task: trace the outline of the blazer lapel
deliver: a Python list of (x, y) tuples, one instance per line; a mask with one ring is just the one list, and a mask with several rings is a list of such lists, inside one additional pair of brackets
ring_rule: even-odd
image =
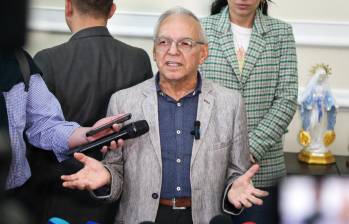
[(193, 146), (192, 150), (191, 165), (192, 166), (195, 160), (196, 156), (199, 151), (201, 143), (204, 141), (203, 139), (207, 130), (210, 120), (214, 103), (214, 98), (210, 93), (212, 89), (212, 88), (211, 84), (207, 82), (203, 79), (202, 87), (201, 91), (202, 91), (199, 97), (198, 106), (197, 116), (197, 120), (200, 121), (200, 133), (201, 139), (197, 140), (194, 139)]
[(267, 31), (267, 27), (265, 25), (264, 17), (260, 10), (257, 10), (256, 18), (255, 19), (249, 45), (246, 56), (241, 80), (243, 86), (249, 78), (250, 75), (255, 65), (261, 54), (265, 48), (266, 42), (264, 37), (265, 37)]
[(222, 13), (222, 15), (218, 23), (217, 29), (219, 29), (217, 31), (221, 33), (222, 36), (220, 37), (219, 41), (223, 52), (231, 66), (233, 68), (234, 74), (239, 81), (239, 76), (240, 72), (239, 67), (236, 56), (233, 38), (233, 34), (231, 30), (231, 28), (228, 8), (225, 8)]
[(158, 110), (157, 102), (158, 104), (157, 97), (157, 92), (155, 86), (155, 81), (153, 82), (149, 82), (154, 85), (152, 85), (147, 88), (144, 89), (143, 93), (146, 97), (142, 104), (142, 107), (145, 119), (146, 119), (149, 125), (150, 129), (149, 133), (152, 145), (155, 152), (159, 161), (160, 167), (162, 163), (161, 154), (161, 149), (159, 131)]

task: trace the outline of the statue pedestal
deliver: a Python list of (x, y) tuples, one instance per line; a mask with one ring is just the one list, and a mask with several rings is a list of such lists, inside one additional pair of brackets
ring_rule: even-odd
[(298, 159), (303, 162), (310, 164), (314, 164), (325, 165), (335, 163), (335, 158), (331, 152), (321, 153), (311, 153), (310, 151), (303, 149), (298, 155)]

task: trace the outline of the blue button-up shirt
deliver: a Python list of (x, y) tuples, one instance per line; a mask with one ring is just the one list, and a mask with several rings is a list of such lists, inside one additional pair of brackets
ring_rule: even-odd
[(20, 83), (14, 86), (7, 92), (3, 92), (6, 103), (9, 125), (9, 129), (12, 151), (12, 161), (6, 185), (6, 188), (9, 189), (23, 185), (31, 174), (28, 162), (26, 156), (26, 146), (23, 137), (23, 133), (25, 129), (28, 140), (33, 145), (44, 149), (53, 150), (59, 162), (66, 158), (63, 154), (68, 148), (68, 139), (74, 130), (80, 126), (76, 123), (72, 122), (66, 122), (59, 103), (52, 93), (50, 93), (40, 75), (32, 75), (30, 80), (29, 91), (25, 92), (24, 87), (24, 83)]
[(194, 128), (194, 123), (196, 120), (199, 95), (201, 91), (201, 77), (198, 73), (198, 81), (195, 90), (179, 100), (180, 101), (176, 101), (161, 91), (159, 84), (159, 74), (156, 78), (156, 86), (158, 94), (158, 103), (159, 125), (161, 147), (163, 172), (162, 179), (161, 198), (166, 198), (168, 199), (184, 197), (191, 197), (190, 170), (190, 164), (192, 152), (193, 141), (194, 137), (191, 133)]

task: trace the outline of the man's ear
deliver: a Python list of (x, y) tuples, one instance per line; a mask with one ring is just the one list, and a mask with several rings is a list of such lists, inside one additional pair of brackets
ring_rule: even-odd
[(156, 56), (155, 47), (153, 47), (153, 59), (156, 63)]
[(65, 14), (66, 18), (68, 18), (72, 16), (73, 12), (72, 0), (65, 0)]
[(111, 7), (108, 15), (108, 19), (109, 19), (113, 16), (115, 12), (117, 7), (116, 6), (114, 2)]
[(204, 63), (208, 56), (208, 44), (206, 44), (202, 46), (201, 49), (201, 53), (200, 64), (203, 64)]

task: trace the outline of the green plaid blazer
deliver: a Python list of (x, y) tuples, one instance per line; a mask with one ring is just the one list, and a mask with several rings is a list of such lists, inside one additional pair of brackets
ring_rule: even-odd
[(298, 88), (297, 65), (296, 48), (291, 26), (279, 20), (263, 15), (258, 9), (255, 19), (248, 49), (245, 58), (245, 62), (241, 75), (240, 73), (233, 42), (233, 34), (231, 30), (228, 7), (226, 7), (218, 14), (203, 19), (202, 24), (208, 37), (209, 47), (209, 57), (200, 68), (203, 76), (231, 89), (238, 90), (244, 98), (248, 122), (249, 142), (250, 150), (259, 163), (261, 168), (253, 180), (255, 186), (260, 187), (272, 186), (282, 177), (286, 174), (283, 152), (282, 136), (287, 132), (287, 128), (295, 113)]

